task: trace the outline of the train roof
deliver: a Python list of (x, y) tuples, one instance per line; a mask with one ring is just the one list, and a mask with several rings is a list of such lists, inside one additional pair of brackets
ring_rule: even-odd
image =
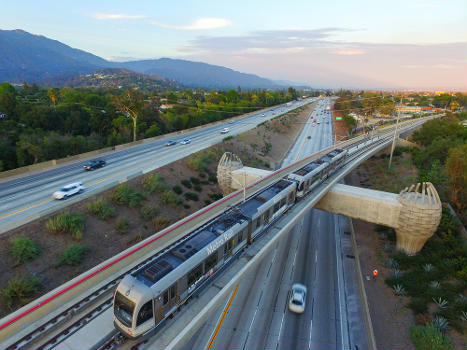
[(156, 258), (133, 273), (132, 276), (150, 287), (191, 257), (200, 251), (225, 232), (238, 223), (241, 223), (247, 219), (239, 212), (232, 210), (214, 219), (202, 227), (193, 232), (169, 250), (158, 256)]
[(301, 176), (303, 176), (309, 173), (320, 166), (323, 162), (321, 159), (318, 159), (310, 163), (294, 172), (292, 173)]
[(246, 216), (252, 218), (257, 211), (259, 207), (260, 207), (270, 200), (289, 186), (293, 184), (290, 180), (282, 179), (277, 182), (263, 191), (254, 196), (245, 202), (239, 205), (240, 211)]

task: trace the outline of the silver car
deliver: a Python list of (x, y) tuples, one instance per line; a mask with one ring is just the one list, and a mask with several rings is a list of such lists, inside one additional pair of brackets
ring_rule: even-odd
[(302, 313), (305, 311), (306, 297), (307, 289), (305, 285), (298, 283), (294, 283), (296, 284), (293, 284), (290, 292), (289, 305), (289, 310), (296, 313)]
[(76, 194), (81, 193), (85, 190), (81, 182), (77, 182), (65, 186), (58, 191), (54, 192), (53, 194), (53, 198), (58, 200), (70, 198), (69, 197)]

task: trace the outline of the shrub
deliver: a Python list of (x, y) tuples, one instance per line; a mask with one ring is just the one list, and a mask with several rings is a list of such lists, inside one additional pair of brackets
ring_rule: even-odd
[(8, 283), (7, 287), (1, 290), (1, 295), (5, 302), (8, 308), (12, 308), (13, 304), (23, 304), (36, 293), (40, 284), (40, 279), (36, 277), (27, 278), (13, 277)]
[(208, 205), (212, 203), (210, 200), (204, 200), (205, 205)]
[(79, 214), (71, 214), (68, 212), (62, 212), (57, 216), (48, 220), (46, 224), (46, 228), (50, 233), (57, 234), (63, 234), (70, 233), (74, 239), (81, 240), (84, 227), (84, 221), (83, 217)]
[(143, 179), (141, 183), (145, 191), (150, 192), (148, 193), (161, 192), (170, 188), (169, 187), (164, 181), (163, 177), (159, 174), (147, 174)]
[(223, 142), (229, 141), (230, 140), (234, 138), (235, 137), (231, 135), (229, 136), (228, 136), (224, 138), (223, 137)]
[(69, 245), (59, 258), (58, 258), (54, 264), (56, 267), (64, 264), (69, 265), (77, 265), (81, 263), (85, 255), (89, 252), (89, 248), (86, 247), (80, 244), (72, 244), (74, 245)]
[(163, 192), (160, 197), (161, 201), (166, 205), (174, 208), (178, 206), (182, 203), (182, 199), (178, 196), (171, 190), (167, 190)]
[(185, 199), (188, 200), (198, 201), (199, 199), (198, 195), (192, 192), (186, 192), (184, 195)]
[(152, 222), (154, 230), (157, 232), (169, 226), (171, 222), (170, 219), (167, 218), (162, 216), (158, 216), (160, 217), (155, 218)]
[(147, 221), (148, 221), (156, 217), (158, 214), (160, 210), (157, 206), (146, 205), (142, 207), (140, 212), (143, 219)]
[(190, 209), (191, 208), (189, 204), (185, 204), (182, 206), (186, 209)]
[(206, 174), (202, 172), (200, 174), (199, 172), (199, 177), (202, 178), (206, 178)]
[(190, 180), (194, 185), (199, 184), (200, 184), (200, 180), (198, 178), (194, 177), (190, 177)]
[(202, 191), (202, 187), (198, 184), (195, 184), (193, 187), (195, 191), (200, 192)]
[(219, 199), (223, 198), (223, 195), (220, 193), (215, 193), (207, 195), (210, 196), (208, 197), (215, 201), (219, 200)]
[(411, 339), (415, 346), (417, 350), (449, 350), (453, 349), (453, 345), (451, 339), (446, 336), (439, 331), (433, 324), (429, 324), (425, 326), (411, 326), (410, 333)]
[(114, 216), (115, 216), (115, 209), (111, 207), (107, 201), (106, 199), (100, 198), (95, 201), (88, 204), (87, 207), (88, 212), (102, 220), (106, 220)]
[(181, 184), (184, 186), (189, 189), (193, 188), (192, 187), (192, 183), (188, 180), (183, 180), (182, 179)]
[(207, 171), (207, 169), (208, 165), (212, 163), (217, 157), (215, 153), (211, 151), (204, 151), (196, 154), (189, 158), (187, 162), (188, 166), (192, 169), (196, 171)]
[(127, 233), (128, 231), (129, 223), (127, 218), (125, 217), (119, 217), (116, 222), (116, 229), (118, 233), (123, 234)]
[(217, 176), (214, 174), (210, 174), (208, 179), (209, 181), (210, 182), (214, 184), (217, 183)]
[(173, 187), (173, 191), (177, 194), (179, 195), (182, 194), (183, 191), (181, 187), (182, 186), (176, 185)]
[(111, 200), (115, 203), (121, 205), (128, 205), (133, 208), (140, 206), (143, 196), (136, 188), (127, 184), (123, 183), (116, 187), (111, 196)]
[(23, 238), (14, 238), (11, 244), (10, 251), (15, 261), (16, 265), (23, 263), (29, 260), (33, 259), (39, 255), (42, 249), (42, 248), (34, 243), (30, 238), (25, 237)]

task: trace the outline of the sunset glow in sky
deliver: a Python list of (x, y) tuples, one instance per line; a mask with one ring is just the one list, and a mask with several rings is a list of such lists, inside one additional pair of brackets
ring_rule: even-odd
[(304, 83), (317, 87), (391, 88), (443, 90), (467, 90), (467, 2), (463, 0), (397, 0), (389, 2), (358, 0), (302, 1), (200, 1), (85, 1), (45, 1), (11, 1), (2, 3), (0, 14), (0, 29), (23, 29), (34, 34), (39, 34), (111, 60), (130, 60), (166, 57), (187, 59), (225, 66), (243, 72), (257, 74), (264, 77)]

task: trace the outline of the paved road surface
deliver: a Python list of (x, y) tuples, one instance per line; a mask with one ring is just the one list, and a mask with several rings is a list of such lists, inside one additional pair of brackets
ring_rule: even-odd
[[(354, 338), (364, 338), (358, 341), (359, 349), (367, 347), (362, 322), (356, 288), (349, 288), (353, 302), (349, 307), (354, 310), (347, 310), (344, 287), (344, 279), (352, 287), (354, 274), (351, 266), (345, 266), (349, 273), (344, 278), (341, 248), (341, 236), (346, 223), (344, 218), (313, 209), (294, 229), (287, 237), (282, 240), (256, 270), (252, 271), (243, 279), (217, 335), (212, 343), (214, 331), (220, 322), (220, 316), (225, 307), (221, 307), (191, 340), (186, 348), (197, 349), (208, 349), (212, 341), (211, 349), (348, 349), (350, 338), (355, 345)], [(333, 144), (332, 120), (330, 116), (325, 117), (320, 113), (328, 105), (324, 102), (315, 109), (313, 116), (320, 124), (313, 123), (309, 120), (282, 165), (286, 165)], [(289, 312), (287, 304), (288, 295), (291, 285), (296, 282), (304, 283), (308, 289), (305, 313), (300, 315)]]
[[(134, 147), (106, 155), (100, 158), (107, 161), (106, 167), (85, 173), (82, 166), (85, 162), (79, 161), (32, 175), (27, 175), (0, 184), (0, 232), (4, 232), (9, 227), (20, 221), (24, 223), (35, 218), (34, 215), (58, 205), (52, 198), (51, 194), (63, 186), (73, 182), (81, 181), (88, 190), (99, 189), (117, 181), (124, 181), (128, 176), (142, 171), (144, 173), (189, 155), (219, 142), (227, 136), (241, 133), (253, 128), (262, 121), (269, 119), (315, 100), (312, 98), (291, 103), (282, 107), (278, 107), (252, 114), (237, 120), (232, 125), (228, 122), (194, 131), (179, 136), (173, 139), (179, 142), (187, 138), (193, 141), (188, 145), (178, 144), (174, 146), (166, 147), (167, 138)], [(228, 134), (219, 134), (225, 126), (231, 130)]]

